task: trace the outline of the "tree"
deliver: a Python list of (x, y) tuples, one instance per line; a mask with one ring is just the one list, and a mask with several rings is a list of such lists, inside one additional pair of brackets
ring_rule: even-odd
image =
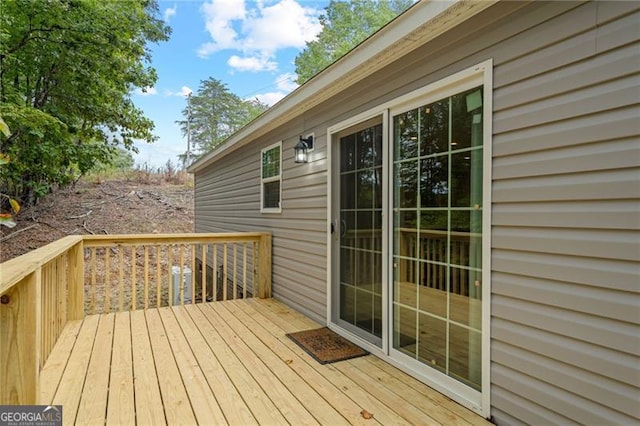
[(52, 185), (69, 183), (75, 173), (88, 171), (98, 162), (108, 161), (118, 147), (133, 149), (134, 140), (154, 141), (153, 124), (131, 101), (133, 89), (153, 86), (157, 77), (155, 71), (149, 67), (150, 52), (146, 44), (166, 40), (171, 30), (156, 16), (158, 12), (155, 0), (141, 0), (122, 2), (95, 0), (59, 0), (43, 1), (21, 0), (0, 0), (0, 113), (12, 130), (11, 136), (0, 140), (0, 151), (11, 158), (11, 162), (0, 170), (0, 189), (12, 193), (28, 202), (47, 192)]
[(133, 169), (135, 162), (133, 156), (130, 151), (121, 147), (119, 147), (114, 150), (104, 162), (100, 161), (95, 164), (91, 170), (91, 172), (109, 174), (107, 173), (122, 174)]
[[(229, 91), (226, 85), (220, 81), (211, 77), (201, 81), (197, 93), (191, 96), (182, 112), (185, 119), (178, 122), (185, 137), (190, 131), (190, 139), (194, 156), (197, 157), (209, 151), (229, 137), (243, 126), (266, 110), (268, 106), (257, 100), (244, 100)], [(186, 155), (182, 155), (181, 159), (186, 162)]]
[(413, 4), (413, 0), (361, 0), (339, 1), (332, 0), (325, 9), (325, 13), (320, 16), (320, 22), (323, 28), (316, 40), (307, 43), (306, 47), (295, 59), (297, 77), (297, 83), (302, 84), (308, 80), (345, 54)]

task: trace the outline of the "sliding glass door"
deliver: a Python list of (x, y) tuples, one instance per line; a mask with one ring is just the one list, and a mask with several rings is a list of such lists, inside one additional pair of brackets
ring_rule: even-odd
[(339, 233), (339, 238), (334, 239), (339, 246), (338, 271), (339, 275), (337, 293), (338, 298), (336, 322), (344, 328), (379, 346), (382, 340), (383, 309), (382, 300), (382, 194), (383, 189), (382, 168), (382, 123), (380, 118), (365, 122), (342, 131), (337, 136), (340, 168), (339, 173), (339, 204), (337, 213), (339, 218), (335, 231)]
[(402, 354), (441, 372), (477, 390), (481, 388), (482, 273), (483, 147), (482, 88), (478, 87), (397, 113), (392, 115), (393, 164), (392, 295), (392, 347)]

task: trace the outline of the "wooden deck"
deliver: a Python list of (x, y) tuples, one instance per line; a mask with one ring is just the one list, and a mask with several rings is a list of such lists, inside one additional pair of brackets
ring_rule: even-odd
[(485, 420), (372, 355), (328, 365), (320, 365), (286, 337), (284, 333), (319, 327), (316, 323), (272, 299), (247, 299), (88, 316), (82, 320), (69, 322), (43, 368), (39, 404), (63, 405), (64, 424), (225, 424), (240, 425), (259, 424), (330, 425), (353, 424), (423, 424), (488, 424)]

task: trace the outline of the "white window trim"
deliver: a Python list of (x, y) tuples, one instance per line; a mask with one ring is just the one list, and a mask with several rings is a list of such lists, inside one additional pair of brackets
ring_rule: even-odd
[[(282, 145), (282, 141), (279, 141), (261, 150), (260, 159), (260, 213), (282, 213), (282, 176), (283, 172), (282, 165), (283, 167), (282, 156), (283, 150)], [(279, 161), (280, 165), (279, 170), (279, 175), (267, 178), (263, 178), (263, 156), (265, 152), (275, 148), (280, 146), (280, 152)], [(264, 206), (264, 184), (276, 181), (280, 181), (279, 190), (279, 206), (276, 208), (272, 207), (266, 208)]]
[[(327, 325), (338, 333), (359, 343), (383, 359), (428, 384), (457, 402), (485, 417), (490, 415), (491, 400), (490, 395), (490, 348), (491, 336), (490, 329), (491, 307), (491, 192), (492, 174), (493, 60), (489, 59), (474, 66), (428, 84), (423, 87), (391, 100), (327, 128), (328, 172), (328, 188), (332, 188), (333, 165), (331, 160), (334, 137), (341, 130), (377, 115), (383, 114), (383, 128), (391, 132), (390, 117), (399, 111), (409, 109), (458, 91), (462, 91), (481, 84), (484, 89), (483, 101), (486, 111), (483, 115), (483, 207), (483, 223), (482, 298), (483, 302), (482, 323), (482, 380), (481, 391), (476, 391), (462, 384), (457, 385), (454, 379), (445, 378), (444, 382), (423, 375), (421, 366), (416, 370), (392, 357), (388, 333), (392, 326), (392, 319), (388, 312), (385, 327), (382, 350), (350, 333), (332, 322), (333, 311), (332, 278), (332, 235), (330, 231), (333, 211), (331, 190), (327, 191), (328, 218), (327, 223)], [(392, 151), (390, 141), (392, 136), (387, 133), (385, 143), (387, 149), (383, 166), (385, 173), (384, 225), (387, 235), (392, 227), (392, 217), (389, 205), (389, 187), (392, 178), (389, 174)], [(387, 309), (389, 305), (389, 295), (386, 287), (383, 291), (383, 308)], [(388, 266), (385, 272), (388, 280), (392, 279)], [(389, 235), (383, 244), (389, 244)]]

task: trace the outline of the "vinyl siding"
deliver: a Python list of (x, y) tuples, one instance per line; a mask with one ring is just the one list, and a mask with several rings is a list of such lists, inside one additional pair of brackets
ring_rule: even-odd
[[(294, 164), (293, 151), (298, 135), (308, 130), (297, 126), (294, 130), (284, 131), (290, 136), (271, 135), (239, 151), (234, 152), (195, 175), (195, 190), (196, 232), (271, 231), (273, 236), (273, 296), (288, 303), (295, 308), (319, 321), (324, 321), (326, 309), (326, 149), (321, 138), (316, 139), (316, 148), (311, 154), (314, 162), (303, 165)], [(282, 213), (260, 213), (260, 150), (282, 139)]]
[[(270, 230), (273, 234), (273, 295), (322, 323), (326, 316), (327, 161), (326, 128), (344, 120), (490, 58), (494, 60), (492, 207), (491, 415), (498, 424), (602, 424), (626, 424), (639, 421), (640, 347), (640, 76), (640, 5), (632, 2), (500, 2), (328, 101), (235, 152), (230, 153), (196, 174), (196, 232)], [(283, 139), (283, 173), (282, 214), (260, 214), (260, 149)], [(309, 164), (294, 164), (293, 149), (299, 135), (315, 132), (317, 147)]]
[(640, 17), (637, 4), (587, 3), (521, 34), (531, 40), (544, 40), (544, 32), (564, 36), (543, 47), (537, 47), (495, 68), (493, 131), (492, 282), (491, 358), (492, 414), (499, 424), (574, 424), (628, 424), (639, 421), (640, 298), (639, 294), (640, 224), (640, 66)]

